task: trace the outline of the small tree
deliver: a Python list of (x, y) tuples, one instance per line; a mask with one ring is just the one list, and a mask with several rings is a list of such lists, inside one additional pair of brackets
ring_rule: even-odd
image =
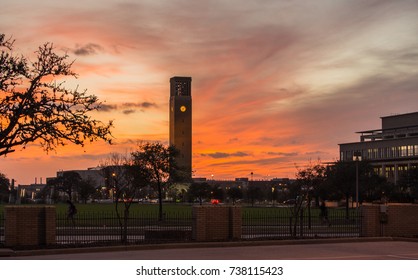
[(250, 201), (252, 206), (254, 206), (255, 201), (260, 200), (262, 199), (263, 195), (262, 191), (261, 191), (260, 187), (255, 187), (250, 185), (248, 188), (247, 195), (247, 196)]
[(87, 179), (84, 179), (79, 182), (78, 189), (78, 194), (80, 199), (83, 203), (87, 203), (87, 200), (96, 193), (96, 189), (95, 187), (96, 183), (92, 178), (88, 177)]
[(233, 205), (235, 205), (237, 200), (242, 198), (243, 197), (243, 193), (241, 189), (241, 188), (236, 187), (232, 187), (227, 190), (227, 194), (228, 196), (232, 201)]
[(203, 200), (211, 197), (211, 186), (207, 183), (206, 182), (200, 183), (196, 183), (196, 182), (191, 184), (188, 190), (188, 194), (191, 199), (197, 199), (199, 200), (199, 204), (202, 205)]
[[(140, 184), (143, 182), (142, 176), (145, 174), (141, 170), (140, 166), (134, 166), (132, 160), (129, 155), (115, 154), (110, 155), (103, 163), (101, 163), (102, 170), (107, 186), (111, 193), (115, 204), (115, 209), (121, 232), (121, 243), (127, 243), (127, 233), (130, 208), (135, 198), (143, 185)], [(119, 209), (119, 205), (123, 205), (123, 216), (121, 216)]]
[[(327, 179), (326, 182), (327, 187), (335, 196), (336, 197), (344, 197), (346, 201), (346, 218), (349, 219), (349, 201), (350, 197), (355, 197), (356, 182), (356, 162), (346, 162), (338, 161), (332, 165), (327, 167), (326, 174)], [(362, 161), (357, 163), (358, 164), (359, 184), (359, 194), (363, 193), (364, 186), (368, 184), (371, 172), (371, 167), (368, 162)]]
[(410, 196), (412, 200), (414, 200), (418, 199), (418, 168), (411, 168), (402, 176), (398, 182), (398, 185), (401, 193), (406, 194)]
[(111, 143), (110, 129), (113, 123), (105, 124), (88, 116), (90, 112), (98, 110), (100, 105), (96, 96), (86, 94), (86, 90), (80, 92), (78, 88), (71, 90), (64, 87), (64, 83), (56, 80), (66, 77), (77, 77), (76, 73), (71, 70), (72, 62), (68, 62), (68, 55), (57, 55), (52, 44), (46, 43), (38, 48), (35, 60), (30, 60), (22, 56), (15, 56), (13, 50), (13, 40), (5, 38), (5, 34), (0, 34), (0, 155), (6, 155), (15, 151), (16, 146), (24, 148), (27, 144), (38, 141), (46, 152), (68, 143), (72, 143), (83, 146), (86, 141), (95, 141), (101, 139)]
[(296, 177), (298, 185), (302, 187), (303, 194), (307, 201), (308, 217), (308, 224), (309, 230), (311, 227), (311, 201), (313, 196), (315, 198), (316, 206), (319, 206), (319, 196), (320, 190), (323, 185), (326, 178), (325, 175), (326, 168), (319, 161), (315, 164), (309, 161), (308, 167), (304, 169), (299, 169), (298, 167), (298, 172), (296, 173)]
[(10, 182), (6, 175), (2, 173), (0, 173), (0, 203), (8, 201), (10, 192)]
[(156, 189), (158, 193), (159, 208), (158, 215), (160, 221), (163, 221), (163, 211), (162, 207), (163, 199), (163, 188), (175, 182), (183, 181), (185, 177), (184, 174), (176, 165), (175, 158), (177, 151), (173, 146), (165, 146), (160, 143), (148, 143), (139, 144), (137, 151), (131, 153), (134, 166), (140, 167), (141, 171), (144, 175), (139, 177), (143, 185), (148, 184)]
[(65, 192), (68, 197), (68, 198), (71, 202), (73, 199), (73, 194), (77, 192), (78, 192), (78, 188), (82, 180), (80, 174), (74, 171), (66, 171), (61, 174), (61, 175), (57, 177), (59, 186), (58, 189), (64, 192)]

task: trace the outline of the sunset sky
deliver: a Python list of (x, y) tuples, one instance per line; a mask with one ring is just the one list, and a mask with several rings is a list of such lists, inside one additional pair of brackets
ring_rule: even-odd
[(168, 125), (169, 79), (173, 76), (191, 76), (193, 108), (193, 168), (197, 177), (224, 179), (254, 175), (254, 179), (295, 176), (296, 166), (305, 166), (310, 160), (333, 161), (339, 158), (338, 144), (359, 140), (356, 131), (380, 128), (380, 116), (418, 111), (418, 1), (414, 0), (288, 0), (213, 0), (203, 1), (181, 0), (106, 0), (62, 1), (2, 0), (0, 12), (0, 32), (15, 38), (15, 51), (31, 57), (38, 46), (46, 42), (53, 42), (58, 53), (69, 53), (79, 78), (66, 83), (68, 88), (85, 88), (104, 102), (103, 110), (93, 116), (103, 121), (114, 120), (114, 145), (110, 146), (101, 142), (82, 148), (70, 145), (47, 154), (35, 144), (0, 159), (0, 171), (21, 184), (33, 183), (36, 178), (53, 177), (58, 170), (84, 169), (96, 166), (112, 152), (130, 152), (139, 140), (168, 142)]

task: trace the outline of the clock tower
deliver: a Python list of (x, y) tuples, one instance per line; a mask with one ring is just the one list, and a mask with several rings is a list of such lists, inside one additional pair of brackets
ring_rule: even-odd
[(169, 143), (174, 146), (180, 152), (176, 159), (177, 164), (187, 172), (189, 177), (192, 178), (192, 111), (191, 88), (191, 77), (172, 77), (170, 80), (170, 112)]

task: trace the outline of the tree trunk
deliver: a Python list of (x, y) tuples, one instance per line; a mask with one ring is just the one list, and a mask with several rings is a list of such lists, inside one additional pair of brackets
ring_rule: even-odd
[(160, 184), (158, 184), (158, 189), (159, 205), (159, 211), (158, 213), (159, 221), (163, 221), (163, 217), (162, 200), (162, 188)]
[(124, 220), (123, 233), (123, 237), (122, 241), (125, 245), (127, 243), (128, 227), (129, 212), (129, 208), (125, 208), (124, 211)]
[(349, 217), (349, 196), (350, 195), (346, 194), (346, 218), (348, 221)]

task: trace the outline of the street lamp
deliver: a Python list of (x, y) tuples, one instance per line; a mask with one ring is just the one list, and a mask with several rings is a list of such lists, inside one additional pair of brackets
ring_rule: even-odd
[(353, 159), (356, 163), (356, 210), (358, 210), (359, 204), (359, 161), (361, 161), (362, 153), (357, 151), (353, 153)]

